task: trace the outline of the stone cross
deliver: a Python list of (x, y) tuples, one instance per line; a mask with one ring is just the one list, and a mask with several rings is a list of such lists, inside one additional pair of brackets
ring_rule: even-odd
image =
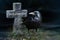
[(18, 30), (21, 34), (21, 30), (20, 30), (22, 27), (21, 23), (22, 25), (23, 21), (22, 23), (22, 17), (27, 17), (27, 10), (23, 9), (25, 10), (21, 10), (21, 3), (13, 3), (13, 10), (7, 10), (6, 13), (6, 17), (9, 18), (14, 18), (13, 31), (16, 32), (17, 31), (18, 33)]

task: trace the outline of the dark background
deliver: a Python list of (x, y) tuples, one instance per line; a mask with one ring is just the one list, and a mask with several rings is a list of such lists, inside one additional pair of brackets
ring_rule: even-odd
[[(37, 10), (41, 12), (42, 18), (42, 23), (47, 23), (45, 24), (49, 23), (48, 24), (56, 25), (60, 25), (60, 0), (0, 0), (0, 31), (5, 31), (5, 30), (10, 29), (13, 27), (13, 21), (14, 19), (13, 18), (9, 19), (9, 17), (7, 20), (6, 15), (6, 10), (12, 10), (12, 3), (15, 2), (21, 2), (22, 4), (22, 9), (27, 9), (29, 12)], [(4, 30), (3, 30), (3, 29), (4, 29)]]

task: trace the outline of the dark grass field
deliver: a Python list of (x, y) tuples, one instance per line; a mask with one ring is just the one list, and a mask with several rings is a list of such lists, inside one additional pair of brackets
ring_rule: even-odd
[[(47, 29), (41, 29), (41, 28), (36, 31), (38, 32), (34, 32), (30, 30), (29, 29), (29, 34), (28, 31), (26, 29), (24, 30), (25, 34), (25, 36), (23, 36), (23, 39), (26, 40), (60, 40), (60, 28)], [(30, 38), (29, 39), (29, 37), (30, 37)]]
[(60, 40), (60, 28), (55, 29), (57, 28), (53, 29), (47, 30), (40, 29), (40, 32), (37, 32), (41, 35), (38, 36), (40, 36), (40, 40)]
[[(28, 31), (26, 28), (21, 31), (23, 31), (25, 35), (23, 37), (24, 40), (60, 40), (60, 28), (53, 28), (49, 29), (41, 28), (37, 29), (37, 32), (31, 30), (30, 29), (28, 34)], [(5, 36), (1, 33), (0, 36), (2, 37)], [(1, 36), (2, 34), (3, 36)], [(5, 34), (5, 33), (4, 32), (4, 34)], [(10, 36), (10, 33), (9, 34)], [(7, 34), (6, 33), (6, 35), (7, 35)]]

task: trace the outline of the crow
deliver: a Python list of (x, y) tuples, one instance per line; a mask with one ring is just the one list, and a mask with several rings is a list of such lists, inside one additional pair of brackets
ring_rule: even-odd
[(33, 11), (35, 12), (30, 12), (27, 17), (23, 20), (24, 25), (27, 25), (25, 26), (29, 29), (27, 30), (32, 29), (36, 29), (40, 27), (41, 19), (41, 15), (39, 11)]

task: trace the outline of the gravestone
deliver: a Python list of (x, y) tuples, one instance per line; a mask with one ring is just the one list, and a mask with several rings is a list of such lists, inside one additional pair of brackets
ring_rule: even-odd
[(27, 17), (27, 10), (24, 9), (23, 11), (21, 8), (21, 3), (13, 3), (13, 10), (7, 10), (6, 13), (6, 17), (9, 18), (14, 18), (13, 31), (13, 32), (20, 33), (22, 34), (22, 30), (21, 30), (23, 26), (22, 25), (23, 21), (22, 23), (22, 17)]

